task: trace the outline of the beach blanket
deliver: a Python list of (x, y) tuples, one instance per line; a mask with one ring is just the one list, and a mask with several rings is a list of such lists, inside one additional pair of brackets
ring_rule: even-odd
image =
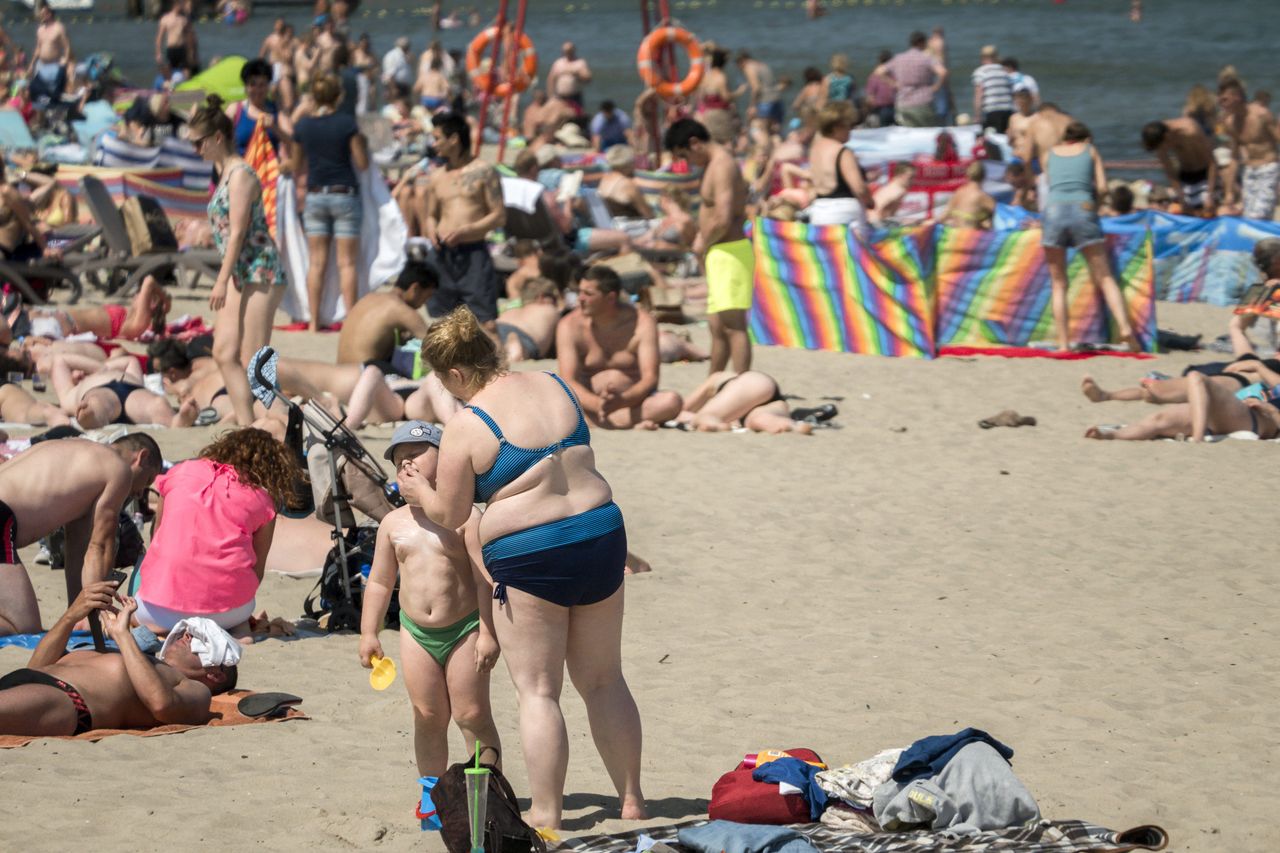
[[(380, 171), (375, 166), (360, 173), (360, 187), (363, 215), (361, 228), (358, 294), (362, 296), (397, 276), (405, 264), (408, 230), (398, 205), (391, 196)], [(277, 182), (278, 232), (277, 240), (290, 283), (281, 307), (294, 322), (310, 319), (310, 313), (306, 282), (309, 265), (309, 255), (302, 224), (302, 213), (297, 203), (296, 185), (290, 176), (281, 176)], [(338, 281), (335, 244), (331, 244), (320, 314), (321, 323), (327, 325), (344, 318), (346, 309), (342, 302)]]
[(4, 107), (0, 112), (0, 148), (7, 151), (20, 150), (36, 150), (37, 144), (21, 114), (16, 110)]
[(153, 737), (179, 733), (198, 728), (235, 726), (309, 719), (309, 716), (291, 706), (281, 716), (251, 718), (240, 713), (237, 708), (238, 703), (246, 697), (254, 695), (254, 691), (236, 689), (212, 698), (211, 709), (216, 717), (203, 726), (171, 724), (158, 726), (148, 729), (96, 729), (74, 736), (38, 737), (11, 735), (0, 735), (0, 750), (24, 746), (36, 740), (72, 740), (94, 742), (116, 735), (129, 735), (139, 737)]
[(200, 158), (188, 140), (168, 136), (159, 146), (141, 146), (122, 139), (114, 130), (101, 134), (93, 160), (93, 165), (135, 171), (171, 168), (180, 170), (182, 174), (182, 187), (189, 190), (209, 192), (212, 177), (212, 165)]
[[(822, 853), (923, 853), (928, 850), (943, 853), (984, 853), (988, 851), (1016, 851), (1022, 853), (1120, 853), (1124, 851), (1164, 849), (1168, 843), (1167, 833), (1159, 826), (1143, 826), (1119, 832), (1082, 821), (1054, 821), (1042, 820), (1026, 826), (969, 834), (935, 831), (857, 834), (818, 823), (795, 825), (787, 827), (803, 836)], [(676, 841), (680, 830), (705, 825), (707, 821), (693, 821), (688, 823), (638, 829), (614, 835), (589, 835), (564, 840), (551, 849), (581, 853), (630, 853), (636, 849), (642, 834), (680, 850), (686, 849)]]

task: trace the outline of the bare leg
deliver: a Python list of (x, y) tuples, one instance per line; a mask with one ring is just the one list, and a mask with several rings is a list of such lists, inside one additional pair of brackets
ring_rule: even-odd
[(747, 311), (735, 309), (718, 313), (727, 340), (732, 368), (736, 373), (743, 373), (750, 369), (751, 363), (751, 347), (749, 334), (747, 330)]
[(307, 284), (310, 318), (308, 327), (310, 331), (318, 331), (320, 327), (320, 313), (323, 297), (325, 273), (327, 268), (331, 238), (327, 236), (309, 236), (307, 238), (309, 261)]
[(20, 386), (3, 384), (0, 388), (0, 420), (13, 423), (60, 425), (69, 423), (69, 417), (56, 407), (36, 400)]
[(478, 632), (473, 632), (454, 648), (446, 660), (445, 673), (452, 719), (458, 727), (469, 750), (474, 748), (477, 742), (483, 747), (493, 747), (501, 754), (500, 737), (493, 719), (490, 702), (490, 674), (476, 672), (475, 653)]
[(358, 284), (357, 265), (359, 260), (360, 240), (356, 238), (336, 238), (338, 271), (339, 275), (340, 290), (345, 308), (348, 312), (352, 310), (358, 298)]
[(1131, 351), (1137, 352), (1141, 350), (1141, 346), (1132, 330), (1123, 296), (1113, 275), (1106, 242), (1091, 245), (1082, 249), (1094, 286), (1099, 288), (1121, 338), (1128, 346)]
[(724, 371), (728, 365), (730, 354), (728, 338), (728, 332), (723, 323), (724, 314), (721, 312), (708, 315), (708, 323), (711, 339), (711, 346), (709, 372), (714, 373)]
[[(20, 564), (0, 564), (0, 636), (38, 632), (42, 630), (38, 604), (35, 593), (26, 569)], [(0, 692), (0, 697), (7, 695)]]
[(1052, 292), (1051, 301), (1056, 342), (1059, 350), (1068, 350), (1070, 342), (1067, 292), (1068, 284), (1065, 249), (1046, 247), (1043, 250), (1050, 274)]
[(652, 567), (648, 561), (628, 550), (627, 554), (625, 568), (625, 574), (635, 574), (646, 573), (652, 571)]
[(642, 731), (640, 715), (622, 672), (621, 661), (621, 639), (624, 604), (624, 586), (603, 602), (570, 608), (567, 665), (570, 678), (585, 702), (593, 739), (619, 796), (622, 819), (637, 820), (648, 817), (640, 784)]
[(246, 426), (254, 422), (253, 399), (244, 368), (241, 364), (240, 357), (243, 334), (243, 295), (235, 286), (227, 288), (226, 302), (218, 312), (215, 321), (212, 354), (221, 373), (228, 396), (235, 411), (236, 424)]
[(699, 362), (709, 359), (709, 354), (679, 334), (666, 330), (661, 330), (659, 338), (659, 347), (661, 362), (670, 363), (681, 361)]
[(404, 675), (404, 683), (412, 705), (414, 726), (414, 747), (418, 773), (423, 776), (441, 776), (448, 767), (448, 743), (447, 734), (450, 717), (450, 706), (444, 671), (430, 655), (423, 649), (403, 626), (400, 631), (401, 669)]
[(451, 419), (462, 408), (458, 401), (445, 389), (435, 373), (430, 373), (422, 380), (418, 388), (404, 403), (404, 417), (411, 419), (425, 420), (447, 425)]
[(516, 589), (508, 588), (508, 604), (494, 612), (495, 629), (509, 672), (518, 695), (520, 735), (531, 792), (531, 807), (525, 818), (534, 827), (559, 828), (568, 759), (568, 737), (559, 702), (562, 689), (569, 630), (569, 610)]
[(389, 395), (399, 403), (399, 397), (386, 385), (384, 373), (378, 367), (370, 365), (364, 368), (349, 398), (345, 424), (353, 430), (361, 429), (375, 408), (379, 398)]
[[(1146, 386), (1125, 388), (1111, 392), (1106, 391), (1100, 387), (1092, 377), (1086, 375), (1081, 381), (1081, 389), (1085, 396), (1093, 402), (1116, 401), (1137, 401), (1150, 398), (1146, 389), (1161, 383), (1155, 380)], [(1177, 382), (1181, 384), (1182, 380), (1164, 380), (1164, 382)]]
[(1194, 373), (1188, 376), (1188, 404), (1191, 410), (1191, 437), (1193, 441), (1202, 441), (1210, 433), (1223, 435), (1238, 431), (1255, 431), (1255, 420), (1247, 404), (1237, 398), (1232, 388), (1220, 383), (1212, 382), (1202, 374)]
[(813, 425), (806, 422), (795, 421), (791, 418), (785, 402), (777, 401), (752, 409), (743, 420), (744, 426), (755, 432), (763, 432), (771, 434), (780, 434), (788, 432), (796, 432), (802, 434), (811, 434), (813, 430)]

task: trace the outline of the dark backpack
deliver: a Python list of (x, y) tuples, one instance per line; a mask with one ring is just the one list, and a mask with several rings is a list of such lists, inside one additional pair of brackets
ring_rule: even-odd
[[(329, 631), (360, 630), (364, 578), (362, 568), (372, 563), (376, 541), (377, 527), (353, 527), (345, 533), (347, 558), (344, 566), (336, 544), (329, 552), (320, 578), (304, 603), (304, 616), (317, 620), (325, 614), (329, 614)], [(383, 628), (399, 628), (398, 579), (388, 606)], [(351, 602), (346, 602), (342, 582), (342, 574), (345, 570), (351, 590)]]
[[(508, 781), (494, 765), (482, 762), (480, 766), (489, 769), (484, 846), (485, 853), (546, 853), (546, 845), (542, 838), (523, 821), (516, 797)], [(465, 769), (475, 766), (474, 756), (469, 761), (452, 765), (441, 777), (431, 793), (442, 826), (441, 836), (449, 853), (471, 853), (470, 832), (466, 790)]]

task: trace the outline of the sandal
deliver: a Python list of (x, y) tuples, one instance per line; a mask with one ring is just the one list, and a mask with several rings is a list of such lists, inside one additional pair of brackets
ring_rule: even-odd
[(237, 706), (237, 710), (244, 716), (254, 718), (271, 718), (284, 716), (290, 708), (302, 702), (301, 698), (288, 693), (278, 692), (256, 693), (241, 699)]

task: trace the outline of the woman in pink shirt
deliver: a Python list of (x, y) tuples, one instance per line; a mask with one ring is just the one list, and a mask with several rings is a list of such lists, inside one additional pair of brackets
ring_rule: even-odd
[(246, 635), (273, 536), (276, 511), (290, 496), (295, 480), (295, 467), (286, 447), (263, 430), (248, 428), (227, 433), (202, 450), (198, 458), (179, 463), (154, 482), (160, 497), (156, 510), (156, 529), (139, 571), (137, 620), (156, 632), (167, 632), (182, 618), (197, 616), (209, 618), (228, 631)]

